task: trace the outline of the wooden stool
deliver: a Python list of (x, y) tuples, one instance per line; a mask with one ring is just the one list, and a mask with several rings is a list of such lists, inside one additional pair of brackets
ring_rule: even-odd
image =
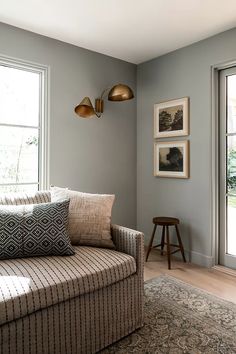
[[(146, 262), (148, 259), (149, 254), (151, 250), (151, 249), (159, 247), (161, 247), (161, 255), (163, 255), (163, 250), (165, 245), (167, 246), (168, 268), (169, 269), (171, 269), (171, 254), (173, 254), (180, 251), (182, 255), (184, 263), (185, 262), (186, 262), (183, 245), (181, 239), (181, 238), (178, 227), (179, 221), (179, 219), (170, 217), (154, 217), (153, 219), (154, 227), (152, 235), (149, 243), (146, 258)], [(163, 226), (162, 230), (162, 234), (161, 243), (155, 246), (152, 246), (157, 226), (158, 225)], [(170, 243), (169, 234), (169, 226), (175, 226), (178, 241), (179, 245), (172, 244)], [(170, 246), (178, 248), (177, 249), (171, 252)], [(166, 237), (166, 243), (165, 240), (165, 235)]]

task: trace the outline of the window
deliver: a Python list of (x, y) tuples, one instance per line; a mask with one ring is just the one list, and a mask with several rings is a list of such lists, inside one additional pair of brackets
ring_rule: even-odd
[(222, 70), (220, 73), (220, 96), (219, 100), (220, 108), (220, 172), (220, 198), (219, 202), (220, 208), (220, 237), (219, 258), (220, 264), (236, 269), (236, 67)]
[(48, 137), (47, 120), (46, 98), (47, 92), (47, 68), (27, 64), (11, 60), (4, 60), (0, 58), (0, 192), (34, 191), (48, 187), (48, 168), (47, 135)]

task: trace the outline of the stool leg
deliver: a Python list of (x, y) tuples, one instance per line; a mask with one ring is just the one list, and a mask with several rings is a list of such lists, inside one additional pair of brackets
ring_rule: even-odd
[(162, 231), (161, 246), (161, 255), (163, 255), (164, 244), (165, 240), (165, 226), (163, 226)]
[(166, 231), (167, 241), (167, 250), (168, 264), (168, 268), (170, 271), (171, 267), (171, 254), (170, 247), (169, 232), (169, 228), (170, 227), (166, 226), (166, 229), (167, 233)]
[(179, 226), (175, 225), (177, 236), (180, 248), (181, 253), (183, 258), (183, 261), (186, 262), (185, 253), (184, 255), (184, 250), (181, 238), (178, 227)]
[(153, 241), (155, 234), (157, 226), (155, 223), (153, 230), (153, 231), (148, 247), (146, 258), (146, 262), (147, 262), (149, 254), (152, 248)]

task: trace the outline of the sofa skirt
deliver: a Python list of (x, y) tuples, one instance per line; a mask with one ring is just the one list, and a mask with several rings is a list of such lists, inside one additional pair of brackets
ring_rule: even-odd
[(90, 354), (95, 353), (125, 336), (129, 334), (136, 329), (142, 326), (143, 322), (143, 286), (142, 279), (136, 274), (127, 278), (112, 285), (57, 304), (5, 324), (0, 327), (0, 354)]

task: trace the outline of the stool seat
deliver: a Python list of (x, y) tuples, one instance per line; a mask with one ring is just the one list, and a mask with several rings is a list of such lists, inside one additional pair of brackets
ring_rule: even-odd
[[(154, 227), (148, 247), (146, 257), (146, 262), (148, 259), (148, 257), (151, 250), (155, 248), (161, 247), (161, 255), (163, 255), (164, 246), (167, 246), (167, 251), (168, 265), (168, 269), (171, 269), (171, 255), (175, 253), (180, 251), (182, 255), (183, 261), (186, 262), (183, 245), (179, 231), (178, 226), (180, 222), (178, 218), (170, 217), (154, 217), (153, 220)], [(158, 244), (153, 246), (153, 242), (157, 226), (162, 226), (162, 230), (161, 243)], [(170, 243), (169, 227), (173, 225), (176, 231), (176, 232), (178, 243), (179, 244), (174, 244)], [(175, 250), (171, 251), (171, 247), (175, 247)]]
[(153, 223), (157, 225), (163, 226), (167, 226), (178, 225), (179, 223), (179, 219), (171, 217), (154, 217), (153, 219)]

